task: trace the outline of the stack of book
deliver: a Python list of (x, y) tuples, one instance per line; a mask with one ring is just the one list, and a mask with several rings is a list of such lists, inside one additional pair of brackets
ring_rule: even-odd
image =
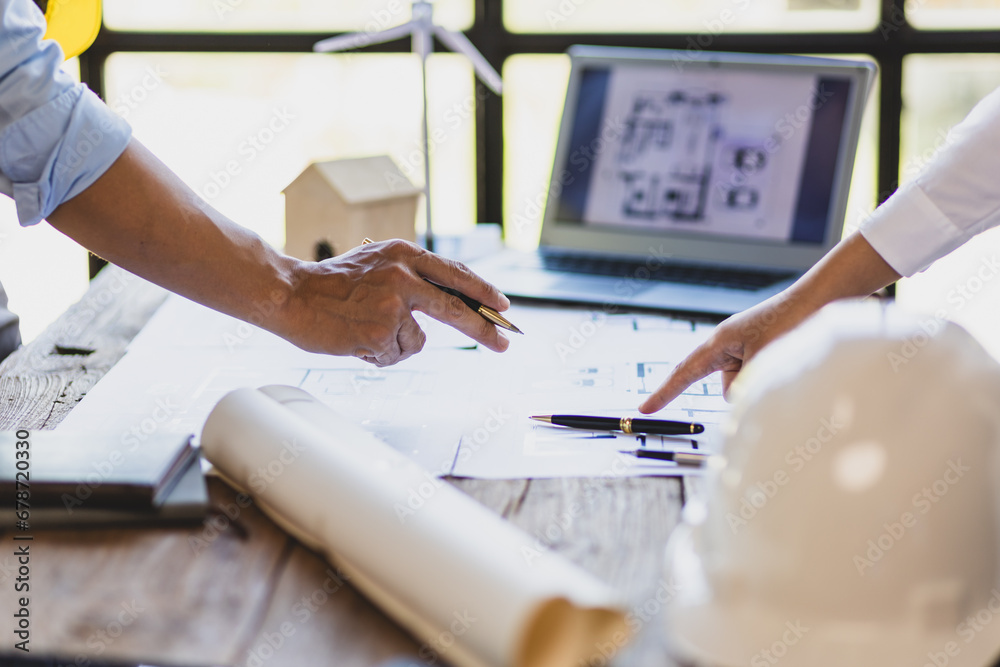
[(199, 521), (204, 517), (208, 504), (208, 495), (198, 456), (190, 435), (152, 435), (142, 440), (132, 439), (126, 444), (116, 437), (55, 431), (32, 431), (27, 439), (18, 439), (14, 432), (0, 432), (0, 517), (4, 518), (0, 528), (12, 528), (27, 516), (27, 529), (123, 526)]

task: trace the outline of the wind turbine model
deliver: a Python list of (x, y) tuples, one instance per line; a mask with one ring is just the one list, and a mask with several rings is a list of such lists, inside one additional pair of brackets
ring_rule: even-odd
[(502, 78), (463, 33), (453, 32), (433, 23), (433, 11), (432, 2), (428, 0), (414, 0), (412, 4), (411, 20), (405, 24), (374, 33), (362, 32), (336, 36), (319, 42), (314, 45), (315, 52), (336, 52), (394, 40), (410, 35), (412, 39), (412, 52), (420, 56), (422, 83), (422, 138), (424, 158), (426, 222), (426, 249), (433, 251), (434, 241), (431, 218), (431, 198), (429, 156), (429, 139), (427, 111), (427, 59), (433, 49), (434, 35), (451, 50), (465, 55), (471, 62), (477, 75), (495, 94), (500, 95), (502, 91)]

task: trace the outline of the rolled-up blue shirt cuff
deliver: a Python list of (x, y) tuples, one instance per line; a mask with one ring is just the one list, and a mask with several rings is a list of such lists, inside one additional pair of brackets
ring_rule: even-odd
[(124, 151), (131, 137), (131, 127), (112, 111), (86, 86), (80, 84), (68, 89), (51, 101), (17, 120), (0, 135), (0, 170), (12, 181), (12, 192), (21, 226), (33, 225), (44, 219), (58, 206), (83, 191), (99, 178)]

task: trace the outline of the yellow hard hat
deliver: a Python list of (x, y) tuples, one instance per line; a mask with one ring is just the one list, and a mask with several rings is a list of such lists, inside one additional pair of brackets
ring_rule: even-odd
[(93, 43), (100, 29), (102, 16), (101, 0), (35, 0), (44, 12), (48, 28), (43, 38), (56, 40), (64, 51), (67, 59), (79, 55)]

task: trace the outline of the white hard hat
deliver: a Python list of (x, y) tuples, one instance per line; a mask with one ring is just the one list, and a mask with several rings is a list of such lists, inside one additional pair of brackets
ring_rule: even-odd
[(833, 305), (766, 349), (745, 368), (733, 390), (734, 405), (724, 440), (728, 465), (709, 480), (705, 501), (690, 500), (666, 550), (666, 567), (678, 588), (665, 613), (669, 648), (676, 656), (709, 665), (807, 665), (817, 667), (912, 665), (982, 667), (1000, 656), (1000, 466), (1000, 367), (968, 333), (954, 324), (907, 314), (876, 303), (851, 302)]

